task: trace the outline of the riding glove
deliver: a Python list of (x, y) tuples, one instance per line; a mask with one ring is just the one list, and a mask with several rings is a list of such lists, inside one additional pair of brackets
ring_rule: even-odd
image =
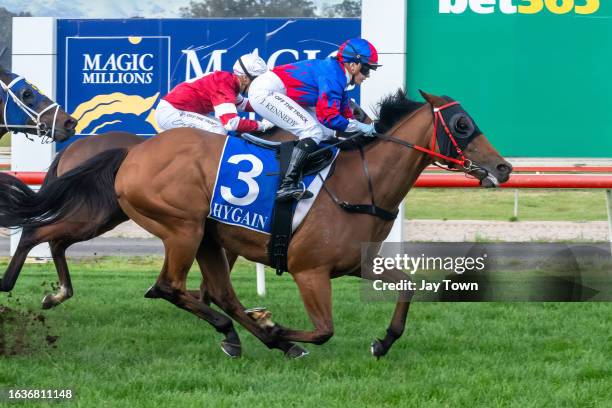
[(353, 132), (358, 131), (362, 132), (366, 136), (373, 137), (376, 132), (374, 123), (369, 124), (363, 123), (353, 119), (351, 119), (348, 126), (346, 130), (348, 132)]
[(265, 132), (275, 126), (275, 124), (270, 121), (266, 119), (262, 119), (262, 120), (258, 122), (258, 128), (257, 130), (261, 132)]

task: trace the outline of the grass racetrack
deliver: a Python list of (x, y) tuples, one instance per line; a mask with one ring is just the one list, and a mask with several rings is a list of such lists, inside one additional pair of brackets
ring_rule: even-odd
[[(410, 191), (405, 201), (405, 217), (409, 219), (432, 219), (516, 221), (513, 216), (514, 200), (514, 189), (434, 189), (416, 188)], [(541, 189), (519, 189), (519, 212), (518, 219), (522, 221), (607, 221), (607, 208), (605, 190)]]
[[(335, 336), (324, 346), (306, 345), (312, 354), (297, 361), (286, 360), (279, 351), (270, 351), (240, 327), (244, 357), (232, 361), (219, 348), (221, 337), (208, 324), (164, 301), (144, 299), (143, 294), (154, 281), (163, 259), (157, 258), (109, 258), (71, 263), (75, 297), (53, 310), (42, 312), (53, 335), (59, 336), (54, 348), (45, 343), (43, 330), (30, 336), (31, 348), (24, 354), (0, 358), (0, 388), (74, 389), (77, 398), (69, 405), (88, 407), (152, 407), (295, 406), (304, 407), (419, 406), (501, 406), (540, 407), (575, 406), (600, 407), (612, 406), (612, 338), (610, 334), (611, 303), (563, 303), (413, 303), (405, 333), (386, 357), (377, 362), (369, 353), (369, 341), (384, 334), (394, 307), (388, 303), (366, 303), (361, 300), (359, 280), (344, 277), (334, 282)], [(291, 276), (276, 277), (271, 271), (268, 275), (268, 296), (261, 300), (255, 293), (254, 267), (241, 261), (232, 279), (245, 306), (266, 306), (272, 311), (274, 320), (292, 327), (311, 328)], [(57, 278), (52, 265), (26, 265), (11, 298), (1, 292), (0, 303), (9, 307), (39, 311), (43, 294)], [(199, 287), (199, 271), (192, 270), (189, 287)], [(15, 406), (43, 406), (47, 404), (34, 402)]]

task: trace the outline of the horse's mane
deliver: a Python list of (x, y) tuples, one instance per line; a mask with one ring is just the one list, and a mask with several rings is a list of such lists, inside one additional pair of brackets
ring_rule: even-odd
[(3, 67), (5, 66), (0, 65), (0, 74), (8, 74), (9, 72), (8, 70)]
[(424, 103), (410, 100), (403, 89), (399, 88), (396, 92), (385, 97), (378, 103), (378, 108), (377, 117), (378, 115), (377, 132), (384, 133), (389, 130), (403, 118), (412, 113), (424, 105)]

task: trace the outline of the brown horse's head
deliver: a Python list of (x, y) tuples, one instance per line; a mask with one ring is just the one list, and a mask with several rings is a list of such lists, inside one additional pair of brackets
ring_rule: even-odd
[(33, 85), (23, 78), (0, 68), (0, 134), (6, 131), (23, 132), (51, 138), (56, 141), (63, 141), (74, 135), (77, 121), (63, 110), (54, 102), (48, 98)]
[(479, 179), (482, 187), (495, 187), (507, 181), (512, 171), (512, 165), (501, 157), (497, 151), (490, 143), (467, 112), (457, 103), (450, 98), (436, 96), (420, 91), (425, 100), (431, 105), (434, 113), (439, 112), (438, 118), (443, 118), (433, 127), (437, 137), (436, 151), (444, 155), (461, 159), (452, 139), (456, 142), (468, 163), (462, 167), (455, 163), (441, 160), (450, 167), (458, 168)]

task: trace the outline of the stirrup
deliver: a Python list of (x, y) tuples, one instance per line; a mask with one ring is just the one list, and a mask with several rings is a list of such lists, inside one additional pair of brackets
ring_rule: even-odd
[(281, 196), (278, 191), (276, 196), (275, 201), (285, 201), (291, 198), (297, 201), (304, 199), (308, 199), (313, 197), (313, 193), (307, 190), (305, 184), (302, 182), (300, 182), (301, 190), (294, 189), (293, 191), (283, 193)]
[(299, 184), (301, 187), (301, 191), (296, 191), (292, 193), (293, 196), (295, 200), (300, 201), (298, 200), (312, 198), (313, 195), (312, 192), (308, 191), (303, 181), (300, 181)]

